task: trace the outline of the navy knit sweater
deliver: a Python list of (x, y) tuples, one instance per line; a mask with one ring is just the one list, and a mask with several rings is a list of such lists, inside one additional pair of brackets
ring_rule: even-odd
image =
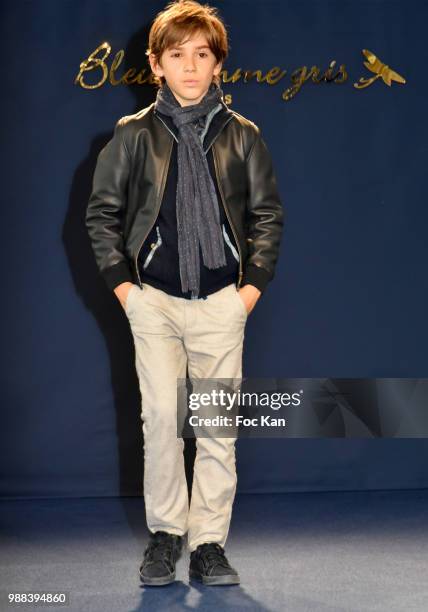
[[(152, 229), (146, 239), (140, 251), (138, 259), (139, 272), (142, 282), (146, 283), (162, 290), (171, 295), (191, 299), (191, 291), (182, 292), (179, 269), (178, 240), (176, 214), (176, 191), (178, 174), (177, 155), (177, 142), (174, 140), (170, 163), (163, 197), (158, 217)], [(212, 148), (207, 150), (207, 161), (216, 191), (219, 205), (220, 221), (223, 234), (226, 262), (225, 266), (215, 269), (207, 269), (203, 263), (201, 248), (199, 246), (200, 266), (200, 287), (199, 298), (205, 297), (231, 283), (235, 283), (238, 277), (239, 263), (238, 249), (222, 203), (216, 179)]]

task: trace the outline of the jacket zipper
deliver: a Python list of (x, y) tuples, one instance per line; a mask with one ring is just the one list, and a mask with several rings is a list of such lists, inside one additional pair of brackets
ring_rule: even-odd
[(239, 276), (237, 286), (238, 290), (240, 287), (243, 275), (242, 266), (242, 255), (238, 239), (227, 208), (225, 201), (224, 195), (222, 189), (221, 183), (219, 179), (217, 160), (217, 155), (216, 150), (217, 149), (213, 148), (214, 158), (214, 163), (216, 176), (219, 189), (223, 205), (231, 228), (234, 235), (235, 241), (238, 248), (239, 256)]
[(151, 249), (144, 261), (143, 265), (143, 269), (146, 269), (149, 264), (153, 258), (156, 250), (162, 245), (162, 241), (159, 229), (159, 226), (156, 226), (157, 239), (156, 243), (155, 243), (151, 245)]
[(160, 190), (160, 195), (154, 220), (151, 226), (146, 233), (135, 256), (135, 265), (138, 281), (140, 288), (142, 288), (142, 284), (139, 272), (138, 259), (139, 254), (144, 243), (151, 230), (155, 224), (157, 219), (162, 201), (164, 189), (165, 185), (170, 162), (174, 139), (172, 139), (171, 142), (167, 161), (162, 178)]
[(239, 262), (239, 255), (236, 250), (230, 239), (225, 227), (225, 224), (222, 224), (223, 235), (226, 242), (234, 258)]

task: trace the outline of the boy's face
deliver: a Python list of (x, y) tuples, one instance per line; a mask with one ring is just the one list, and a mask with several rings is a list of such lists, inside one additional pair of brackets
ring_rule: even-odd
[(215, 56), (209, 47), (205, 34), (199, 32), (189, 39), (173, 48), (165, 50), (161, 56), (158, 64), (150, 53), (149, 60), (153, 73), (157, 76), (163, 76), (174, 95), (182, 106), (192, 105), (199, 103), (206, 93), (212, 81), (214, 75), (219, 75), (221, 68), (221, 62), (217, 63)]

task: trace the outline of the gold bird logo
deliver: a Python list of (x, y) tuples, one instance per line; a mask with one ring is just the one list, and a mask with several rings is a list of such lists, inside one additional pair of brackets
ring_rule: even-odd
[(367, 87), (380, 77), (386, 85), (391, 86), (393, 80), (400, 83), (406, 83), (405, 79), (400, 75), (378, 59), (373, 53), (366, 49), (361, 51), (368, 61), (363, 62), (367, 69), (376, 74), (375, 76), (367, 79), (363, 77), (360, 78), (358, 83), (354, 83), (354, 87), (359, 88), (363, 88)]

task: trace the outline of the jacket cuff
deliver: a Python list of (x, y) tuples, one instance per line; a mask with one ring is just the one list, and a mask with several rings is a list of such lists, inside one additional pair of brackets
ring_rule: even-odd
[(271, 274), (265, 269), (261, 267), (256, 265), (248, 264), (245, 269), (244, 274), (242, 280), (241, 287), (247, 284), (251, 284), (257, 288), (263, 293), (267, 285), (271, 279)]
[(113, 291), (118, 285), (124, 282), (134, 282), (134, 280), (129, 266), (126, 261), (122, 261), (101, 271), (101, 274), (105, 281), (109, 289)]

